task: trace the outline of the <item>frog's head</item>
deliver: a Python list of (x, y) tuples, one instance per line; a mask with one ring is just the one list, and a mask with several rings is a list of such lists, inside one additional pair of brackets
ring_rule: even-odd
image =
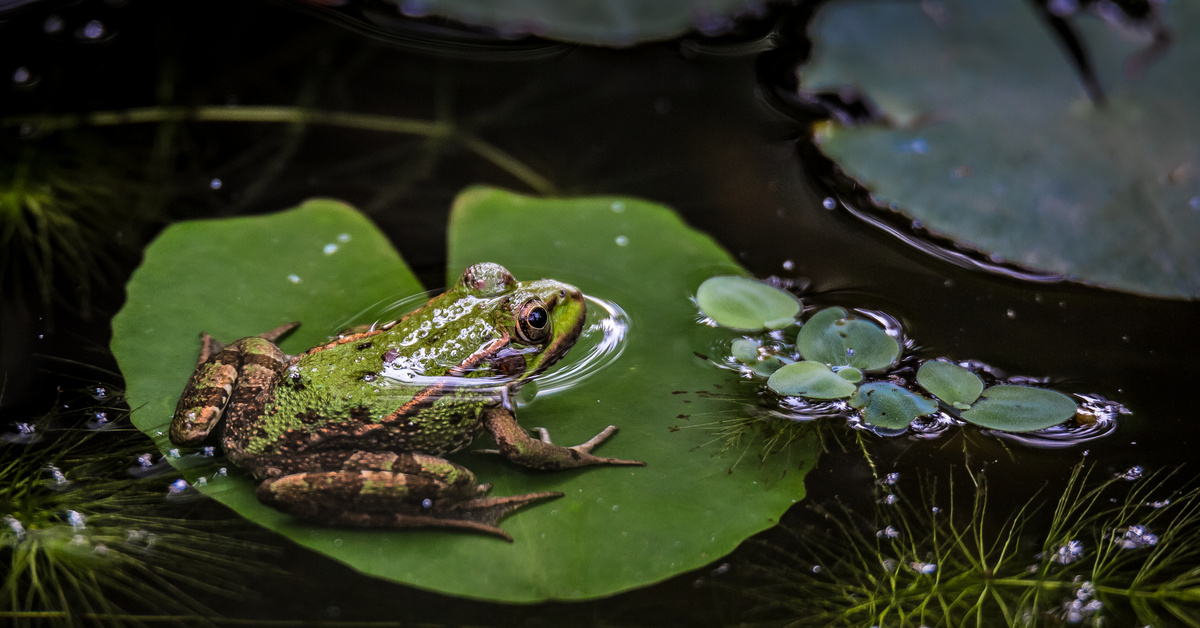
[(586, 317), (586, 302), (580, 290), (574, 286), (550, 279), (542, 279), (526, 282), (517, 282), (505, 267), (492, 263), (481, 263), (469, 267), (462, 275), (459, 288), (477, 297), (496, 299), (499, 306), (495, 312), (496, 326), (507, 331), (511, 346), (518, 345), (523, 349), (509, 353), (505, 360), (520, 360), (519, 365), (508, 361), (502, 368), (519, 382), (534, 377), (560, 360), (576, 342), (583, 328)]

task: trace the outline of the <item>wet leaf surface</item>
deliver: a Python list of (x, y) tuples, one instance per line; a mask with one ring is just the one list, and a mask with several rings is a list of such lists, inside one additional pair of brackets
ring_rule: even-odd
[(863, 418), (868, 424), (891, 429), (902, 429), (908, 426), (915, 418), (937, 412), (936, 402), (889, 382), (873, 382), (861, 386), (850, 399), (851, 406), (862, 409)]
[(882, 369), (890, 366), (900, 357), (899, 343), (874, 322), (849, 315), (843, 308), (833, 307), (819, 311), (803, 324), (797, 338), (797, 348), (804, 358), (834, 366), (847, 366), (866, 371)]
[(741, 331), (754, 331), (783, 328), (793, 323), (796, 315), (801, 311), (800, 301), (787, 292), (752, 278), (741, 276), (717, 276), (704, 281), (697, 290), (696, 299), (701, 311), (720, 326)]
[(978, 399), (984, 388), (982, 380), (969, 370), (954, 363), (936, 360), (930, 360), (921, 365), (917, 373), (917, 382), (926, 390), (939, 399), (957, 408), (966, 409)]
[(982, 399), (975, 403), (971, 409), (962, 413), (962, 419), (983, 427), (1013, 432), (1034, 431), (1061, 424), (1074, 417), (1078, 406), (1066, 395), (1052, 390), (1013, 385), (997, 385), (989, 388), (983, 392)]
[(814, 399), (833, 399), (849, 397), (855, 390), (855, 384), (834, 372), (825, 364), (812, 361), (802, 361), (786, 365), (773, 373), (766, 384), (777, 393), (784, 395), (798, 395)]

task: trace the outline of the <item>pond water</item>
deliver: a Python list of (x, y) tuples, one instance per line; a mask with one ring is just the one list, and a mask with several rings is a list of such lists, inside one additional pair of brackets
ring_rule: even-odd
[[(831, 445), (807, 480), (809, 504), (841, 505), (870, 518), (880, 494), (877, 480), (898, 472), (898, 484), (912, 499), (933, 482), (970, 493), (969, 470), (987, 469), (990, 520), (998, 525), (1031, 498), (1053, 505), (1079, 460), (1091, 461), (1095, 479), (1142, 467), (1148, 472), (1181, 468), (1170, 487), (1184, 486), (1194, 476), (1192, 446), (1197, 434), (1189, 388), (1198, 378), (1200, 308), (1195, 303), (1138, 297), (1064, 282), (1035, 282), (943, 261), (835, 205), (827, 209), (827, 197), (863, 202), (807, 140), (814, 114), (794, 100), (794, 64), (806, 54), (803, 11), (778, 10), (721, 38), (691, 37), (618, 51), (525, 40), (495, 41), (418, 21), (368, 27), (366, 22), (329, 19), (284, 4), (137, 2), (34, 3), (0, 19), (0, 75), (10, 82), (0, 91), (1, 159), (57, 166), (83, 186), (114, 182), (102, 201), (111, 206), (90, 237), (97, 262), (57, 267), (54, 288), (61, 296), (44, 303), (28, 266), (5, 267), (5, 301), (0, 306), (4, 420), (15, 427), (57, 405), (57, 390), (121, 384), (108, 348), (109, 321), (124, 301), (122, 288), (145, 243), (164, 225), (184, 219), (274, 212), (316, 196), (342, 199), (362, 209), (385, 232), (427, 287), (443, 284), (447, 214), (454, 197), (467, 185), (483, 183), (525, 192), (645, 197), (675, 208), (690, 225), (713, 236), (755, 276), (773, 276), (802, 287), (805, 302), (881, 311), (897, 319), (921, 356), (979, 360), (1012, 373), (1047, 378), (1062, 390), (1103, 395), (1131, 410), (1106, 437), (1059, 447), (1033, 447), (1013, 440), (973, 437), (965, 430), (931, 439), (864, 439), (876, 469), (871, 469), (857, 444)], [(771, 548), (792, 551), (792, 531), (841, 526), (809, 508), (795, 507), (776, 529), (708, 567), (641, 590), (595, 601), (514, 606), (453, 598), (366, 577), (345, 566), (235, 523), (231, 533), (272, 547), (273, 577), (251, 577), (233, 598), (189, 591), (221, 615), (237, 619), (483, 625), (735, 625), (754, 618), (781, 624), (789, 610), (755, 611), (775, 589), (742, 575)], [(154, 125), (115, 118), (106, 126), (77, 126), (69, 114), (170, 106), (313, 108), (455, 124), (508, 154), (503, 160), (433, 137), (324, 124), (300, 127), (276, 121), (196, 122), (186, 114), (149, 116)], [(212, 501), (188, 501), (189, 515), (202, 521), (230, 516)], [(69, 128), (52, 133), (46, 121), (23, 127), (20, 120), (45, 113)], [(155, 606), (124, 600), (130, 612), (155, 614)], [(16, 444), (4, 446), (6, 460), (22, 455)]]

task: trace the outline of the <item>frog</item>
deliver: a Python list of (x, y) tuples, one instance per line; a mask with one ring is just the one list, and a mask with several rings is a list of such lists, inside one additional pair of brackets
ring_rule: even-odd
[(535, 492), (511, 496), (489, 496), (490, 484), (480, 483), (470, 469), (443, 456), (461, 450), (486, 431), (497, 447), (483, 450), (530, 469), (549, 471), (599, 465), (643, 466), (645, 462), (596, 455), (592, 451), (619, 429), (611, 424), (583, 444), (567, 447), (554, 444), (545, 428), (535, 428), (536, 437), (516, 423), (514, 398), (521, 388), (559, 361), (578, 340), (586, 322), (586, 299), (577, 287), (551, 279), (518, 282), (503, 265), (487, 262), (467, 267), (453, 286), (398, 320), (348, 330), (297, 355), (286, 355), (277, 343), (300, 325), (297, 321), (225, 345), (203, 332), (196, 367), (178, 402), (169, 430), (169, 441), (180, 447), (198, 446), (216, 437), (227, 459), (258, 482), (255, 495), (262, 503), (303, 520), (324, 525), (372, 528), (448, 528), (491, 535), (512, 542), (512, 538), (498, 525), (499, 518), (536, 502), (561, 497), (562, 492)]

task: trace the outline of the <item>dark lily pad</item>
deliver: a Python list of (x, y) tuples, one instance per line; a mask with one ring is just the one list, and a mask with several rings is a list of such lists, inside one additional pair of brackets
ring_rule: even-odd
[(877, 370), (889, 367), (898, 359), (900, 352), (899, 343), (885, 332), (879, 325), (872, 321), (849, 315), (840, 306), (822, 310), (813, 315), (802, 327), (797, 337), (797, 348), (805, 359), (824, 363), (833, 366), (849, 366), (865, 371)]
[(1043, 429), (1064, 423), (1076, 414), (1077, 404), (1067, 396), (1056, 391), (1025, 386), (1007, 385), (997, 385), (984, 390), (982, 399), (961, 415), (963, 419), (982, 427), (1012, 432), (1025, 432)]
[(780, 329), (793, 323), (801, 310), (801, 303), (790, 293), (752, 278), (734, 275), (713, 277), (703, 282), (697, 290), (696, 299), (701, 311), (719, 325), (728, 328), (743, 331), (757, 331), (765, 329)]
[(916, 418), (937, 412), (938, 406), (934, 401), (889, 382), (872, 382), (859, 387), (849, 401), (850, 405), (862, 411), (864, 421), (875, 426), (892, 429), (904, 429)]
[(495, 28), (508, 35), (528, 34), (559, 40), (589, 44), (627, 46), (646, 41), (670, 39), (692, 30), (711, 35), (719, 34), (731, 28), (736, 15), (761, 11), (761, 3), (744, 0), (656, 0), (652, 2), (637, 0), (603, 0), (584, 2), (564, 2), (560, 0), (422, 0), (400, 3), (410, 13), (439, 15), (467, 23)]
[[(1089, 102), (1060, 44), (1034, 14), (1033, 3), (1017, 0), (986, 2), (943, 0), (930, 12), (926, 2), (853, 0), (824, 4), (811, 27), (815, 51), (802, 70), (802, 85), (811, 91), (856, 86), (883, 111), (890, 124), (848, 128), (828, 123), (817, 130), (818, 145), (848, 174), (928, 228), (998, 258), (1038, 270), (1132, 292), (1175, 297), (1200, 297), (1200, 129), (1200, 82), (1194, 78), (1200, 63), (1200, 37), (1177, 36), (1165, 54), (1137, 76), (1123, 74), (1123, 64), (1149, 40), (1133, 41), (1096, 19), (1074, 18), (1109, 99), (1104, 107)], [(1200, 2), (1173, 2), (1161, 7), (1175, 33), (1191, 33), (1200, 27)]]
[(917, 382), (926, 390), (942, 401), (958, 409), (966, 409), (978, 399), (984, 388), (982, 380), (969, 370), (954, 363), (936, 360), (930, 360), (921, 365), (917, 374)]
[(817, 399), (832, 399), (849, 397), (855, 390), (855, 385), (832, 371), (826, 364), (812, 361), (802, 361), (783, 366), (771, 375), (767, 383), (768, 387), (782, 395), (800, 396)]
[[(557, 489), (567, 496), (522, 510), (500, 521), (516, 542), (440, 530), (372, 530), (328, 528), (305, 524), (257, 502), (251, 480), (233, 468), (227, 477), (216, 474), (216, 465), (188, 465), (184, 477), (208, 481), (201, 490), (256, 523), (373, 576), (460, 596), (516, 602), (596, 598), (655, 582), (714, 561), (751, 535), (773, 525), (785, 509), (804, 496), (803, 477), (817, 456), (817, 444), (810, 441), (764, 463), (734, 465), (740, 452), (721, 455), (704, 429), (676, 429), (696, 417), (720, 415), (731, 409), (724, 397), (687, 394), (727, 381), (728, 374), (697, 361), (692, 352), (711, 343), (712, 329), (696, 324), (691, 296), (707, 276), (743, 272), (709, 237), (690, 229), (667, 208), (631, 199), (532, 199), (495, 190), (473, 189), (460, 196), (450, 219), (448, 282), (470, 263), (487, 260), (504, 263), (519, 279), (550, 276), (577, 284), (586, 292), (621, 304), (631, 321), (623, 352), (614, 362), (562, 391), (544, 393), (517, 413), (524, 426), (546, 426), (557, 443), (579, 444), (607, 425), (616, 423), (621, 430), (598, 450), (601, 454), (644, 460), (648, 467), (601, 467), (554, 473), (535, 473), (489, 456), (461, 453), (453, 457), (493, 485), (493, 496)], [(165, 451), (171, 448), (164, 434), (177, 398), (192, 368), (201, 329), (226, 340), (253, 334), (294, 319), (305, 324), (282, 344), (285, 351), (298, 352), (349, 326), (375, 321), (380, 306), (422, 290), (385, 238), (359, 213), (336, 201), (312, 201), (292, 211), (261, 217), (180, 223), (167, 228), (147, 250), (143, 264), (130, 280), (126, 305), (114, 320), (112, 347), (125, 376), (134, 422)], [(579, 346), (563, 362), (579, 358)]]

